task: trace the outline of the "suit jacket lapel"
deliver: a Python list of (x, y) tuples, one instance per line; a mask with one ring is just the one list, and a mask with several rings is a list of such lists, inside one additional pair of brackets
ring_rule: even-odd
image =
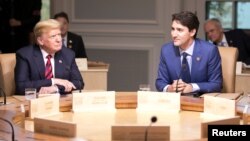
[[(196, 76), (198, 76), (195, 74), (199, 73), (198, 70), (199, 72), (199, 67), (201, 62), (202, 56), (200, 49), (201, 46), (199, 42), (196, 40), (195, 42), (194, 49), (192, 57), (192, 62), (191, 71), (191, 81), (195, 81), (196, 80)], [(196, 69), (192, 69), (193, 68), (198, 68)]]
[(55, 62), (55, 77), (59, 77), (60, 79), (60, 76), (64, 76), (63, 73), (65, 71), (63, 71), (65, 67), (64, 68), (65, 63), (64, 65), (65, 62), (63, 62), (63, 58), (60, 52), (60, 51), (56, 53), (54, 57), (54, 62), (55, 60), (54, 64)]
[(177, 47), (173, 45), (174, 53), (175, 55), (172, 57), (176, 57), (171, 60), (175, 62), (172, 63), (177, 65), (173, 65), (176, 66), (174, 68), (178, 79), (180, 77), (181, 69), (182, 69), (181, 62), (181, 58), (180, 60), (181, 55), (180, 54), (179, 47)]
[(72, 48), (73, 47), (72, 43), (73, 45), (73, 40), (72, 35), (69, 31), (67, 34), (67, 48)]
[(41, 78), (44, 79), (45, 79), (45, 64), (41, 51), (39, 47), (35, 45), (34, 47), (33, 45), (34, 51), (33, 50), (34, 54), (34, 60), (36, 64)]
[(230, 38), (232, 37), (228, 34), (227, 33), (226, 31), (225, 33), (225, 37), (229, 46), (234, 46), (233, 38)]

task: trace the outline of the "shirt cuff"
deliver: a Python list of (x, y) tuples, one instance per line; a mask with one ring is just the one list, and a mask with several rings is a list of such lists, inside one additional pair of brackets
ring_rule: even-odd
[(170, 85), (166, 85), (163, 89), (163, 92), (167, 92), (167, 90), (169, 86)]
[(54, 84), (54, 80), (55, 79), (51, 78), (52, 83), (51, 87), (52, 86), (56, 85)]
[(193, 87), (192, 92), (195, 92), (200, 90), (199, 86), (195, 83), (191, 83), (192, 87)]

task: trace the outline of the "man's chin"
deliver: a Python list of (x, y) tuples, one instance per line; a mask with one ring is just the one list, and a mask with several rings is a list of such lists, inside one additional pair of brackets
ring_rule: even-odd
[(174, 43), (174, 46), (180, 46), (180, 44), (178, 43)]
[(55, 52), (57, 52), (61, 50), (63, 48), (61, 47), (57, 47), (55, 50)]

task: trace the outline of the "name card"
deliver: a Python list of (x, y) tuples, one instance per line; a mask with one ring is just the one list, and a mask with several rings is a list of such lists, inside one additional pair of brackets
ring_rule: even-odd
[(204, 97), (204, 113), (202, 114), (208, 114), (218, 116), (228, 117), (232, 117), (236, 116), (236, 101), (234, 100), (218, 97), (215, 97), (207, 95), (205, 96)]
[(236, 66), (236, 74), (242, 74), (243, 63), (241, 61), (237, 61)]
[(57, 114), (59, 113), (59, 101), (60, 95), (58, 94), (52, 94), (36, 99), (31, 99), (30, 102), (29, 107), (30, 105), (29, 116), (32, 120), (35, 116), (39, 116), (39, 117), (43, 116), (47, 116)]
[(104, 111), (102, 110), (111, 111), (116, 111), (115, 106), (115, 91), (98, 91), (96, 92), (89, 92), (77, 93), (73, 93), (72, 104), (73, 113), (74, 112), (78, 112), (95, 111)]
[[(112, 126), (111, 128), (112, 140), (126, 141), (146, 141), (145, 136), (147, 133), (147, 140), (150, 141), (169, 141), (170, 139), (170, 127), (168, 126), (150, 126), (152, 127), (144, 126)], [(148, 130), (147, 132), (146, 134), (146, 130)]]
[(62, 121), (50, 120), (48, 119), (35, 117), (34, 120), (34, 130), (35, 132), (49, 134), (62, 136), (69, 137), (74, 137), (76, 136), (77, 126), (75, 123), (68, 122)]
[(88, 67), (87, 58), (76, 58), (75, 60), (78, 67), (79, 71), (84, 71), (88, 69)]
[(181, 105), (180, 102), (180, 93), (159, 92), (146, 91), (138, 91), (137, 94), (138, 94), (137, 101), (137, 110), (140, 111), (148, 111), (146, 110), (155, 111), (159, 111), (157, 110), (166, 111), (179, 112), (180, 110)]

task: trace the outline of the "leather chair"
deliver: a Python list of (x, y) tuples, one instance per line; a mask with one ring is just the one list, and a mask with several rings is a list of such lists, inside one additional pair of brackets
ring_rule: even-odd
[(234, 47), (222, 47), (218, 46), (222, 62), (222, 66), (223, 82), (223, 88), (222, 93), (233, 93), (235, 92), (235, 88), (236, 70), (236, 66), (238, 55), (238, 49)]
[(14, 95), (15, 93), (15, 87), (14, 74), (14, 70), (16, 62), (16, 58), (15, 53), (7, 53), (5, 54), (0, 54), (0, 88), (5, 92), (6, 96)]

